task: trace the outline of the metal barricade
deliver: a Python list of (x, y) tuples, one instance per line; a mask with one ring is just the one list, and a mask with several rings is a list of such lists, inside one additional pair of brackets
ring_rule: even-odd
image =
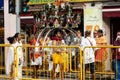
[[(15, 50), (15, 48), (9, 44), (0, 44), (0, 80), (11, 80), (15, 78), (15, 74), (14, 73), (15, 69), (15, 65), (14, 63), (15, 57), (13, 56), (17, 54), (14, 54)], [(9, 61), (12, 60), (10, 59), (12, 54), (13, 54), (12, 59), (13, 61)], [(8, 70), (6, 75), (6, 72), (6, 65)], [(9, 52), (12, 51), (14, 52)], [(9, 58), (9, 59), (8, 60), (8, 58)], [(10, 65), (10, 63), (11, 63), (11, 64)]]
[[(92, 46), (86, 46), (83, 50), (83, 72), (82, 70), (83, 74), (83, 80), (92, 80), (90, 79), (94, 80), (92, 75), (93, 75), (92, 69), (94, 69), (95, 76), (95, 80), (113, 80), (115, 75), (114, 73), (113, 60), (113, 55), (117, 53), (113, 52), (116, 50), (114, 49), (119, 49), (120, 47), (120, 46), (116, 46), (109, 45), (105, 46), (98, 46), (92, 47), (94, 46), (90, 47)], [(87, 49), (91, 49), (94, 50), (93, 55), (94, 53), (94, 58), (95, 62), (94, 60), (94, 65), (91, 64), (84, 61), (87, 61), (86, 55), (89, 55), (89, 60), (90, 58), (90, 56), (93, 54), (89, 52), (90, 53), (86, 53), (85, 49), (86, 51)], [(120, 66), (115, 65), (118, 67)], [(119, 71), (118, 74), (120, 74)], [(90, 67), (87, 67), (88, 66)]]
[[(20, 46), (16, 48), (17, 53), (16, 58), (17, 58), (16, 67), (18, 72), (16, 77), (17, 77), (21, 80), (38, 80), (42, 79), (47, 80), (61, 79), (68, 80), (66, 79), (75, 80), (77, 79), (82, 80), (82, 58), (80, 58), (82, 52), (79, 46), (39, 46), (23, 45), (25, 46)], [(21, 61), (19, 57), (20, 52), (19, 54), (18, 48), (22, 48), (24, 52), (23, 54), (24, 60), (23, 62), (19, 62)], [(19, 63), (22, 63), (22, 77), (19, 77), (19, 73), (20, 69), (19, 69), (21, 64)], [(79, 52), (76, 52), (77, 51)]]
[[(65, 64), (66, 69), (64, 69), (64, 80), (70, 79), (73, 80), (79, 79), (80, 80), (91, 80), (90, 68), (86, 69), (85, 66), (86, 66), (84, 60), (85, 53), (85, 49), (89, 48), (94, 49), (94, 53), (95, 57), (96, 58), (97, 54), (96, 55), (97, 51), (101, 53), (100, 50), (101, 49), (106, 50), (107, 54), (105, 58), (104, 57), (105, 61), (104, 63), (105, 65), (104, 69), (102, 69), (102, 63), (100, 64), (96, 63), (96, 59), (95, 59), (94, 69), (96, 78), (96, 80), (113, 80), (115, 75), (117, 79), (117, 77), (120, 77), (116, 75), (116, 74), (120, 73), (119, 72), (115, 74), (114, 75), (114, 70), (113, 63), (114, 61), (112, 57), (114, 53), (115, 49), (119, 49), (120, 47), (120, 46), (96, 46), (94, 47), (88, 46), (83, 49), (83, 51), (77, 46), (29, 46), (31, 45), (20, 46), (15, 49), (13, 46), (6, 44), (0, 44), (0, 79), (4, 80), (8, 80), (12, 79), (17, 78), (20, 80), (41, 80), (39, 79), (49, 80), (53, 79), (53, 74), (55, 74), (56, 78), (58, 80), (62, 78), (61, 75), (62, 74), (60, 70), (60, 68), (58, 68), (58, 73), (57, 70), (54, 72), (52, 71), (53, 67), (50, 67), (53, 66), (52, 63), (53, 61), (50, 55), (54, 54), (52, 51), (51, 53), (49, 52), (54, 50), (52, 49), (60, 49), (62, 52), (63, 48), (67, 50), (66, 51), (65, 53), (69, 56), (63, 62), (65, 61), (64, 66)], [(14, 50), (14, 58), (13, 71), (13, 75), (6, 75), (5, 63), (6, 59), (6, 57), (5, 56), (10, 47), (11, 48)], [(36, 60), (32, 61), (34, 56), (35, 58), (35, 54), (39, 53), (41, 57), (42, 58), (38, 59), (38, 64), (40, 60), (42, 60), (42, 64), (37, 65), (37, 64), (33, 62)], [(20, 59), (19, 61), (19, 56), (18, 51), (19, 47), (23, 49), (23, 63)], [(19, 77), (19, 73), (20, 69), (19, 70), (21, 63), (22, 65), (22, 75), (23, 76)], [(62, 61), (62, 58), (66, 58), (65, 57), (65, 54), (64, 57), (59, 57), (61, 58), (59, 61)], [(30, 50), (35, 50), (34, 55), (31, 53), (34, 53)], [(119, 67), (117, 63), (116, 65), (116, 68)], [(56, 57), (57, 56), (53, 57), (56, 58)], [(52, 65), (50, 66), (49, 66), (50, 64)], [(60, 63), (59, 66), (61, 66)], [(104, 61), (99, 61), (102, 62)], [(62, 67), (61, 69), (63, 69)]]

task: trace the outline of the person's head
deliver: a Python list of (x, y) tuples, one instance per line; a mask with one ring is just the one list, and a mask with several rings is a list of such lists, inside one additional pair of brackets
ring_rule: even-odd
[(99, 29), (97, 32), (98, 36), (99, 37), (103, 36), (103, 30)]
[(19, 40), (17, 41), (21, 40), (21, 36), (20, 33), (17, 33), (13, 36), (17, 39), (15, 40)]
[(57, 37), (62, 37), (62, 35), (60, 31), (59, 30), (56, 34)]
[(16, 42), (16, 41), (15, 37), (8, 37), (7, 39), (11, 45), (12, 44)]
[(31, 40), (35, 39), (35, 35), (32, 34), (30, 37), (30, 41)]
[(87, 31), (89, 30), (85, 31), (85, 37), (90, 37), (91, 33), (91, 31)]
[(120, 36), (117, 36), (116, 41), (120, 42)]
[(98, 35), (97, 31), (95, 30), (93, 33), (94, 38), (96, 38)]
[(80, 30), (77, 30), (77, 36), (80, 37), (82, 36), (80, 35), (82, 35)]
[(120, 31), (117, 31), (117, 36), (120, 36)]

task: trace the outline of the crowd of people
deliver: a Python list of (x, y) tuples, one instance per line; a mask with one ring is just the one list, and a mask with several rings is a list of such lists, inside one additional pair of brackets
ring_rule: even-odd
[[(107, 44), (107, 40), (106, 39), (104, 35), (103, 37), (103, 32), (102, 30), (98, 30), (96, 35), (95, 38), (91, 37), (91, 31), (85, 31), (85, 36), (82, 36), (82, 34), (80, 30), (76, 30), (75, 33), (76, 31), (75, 35), (77, 36), (73, 36), (71, 33), (67, 32), (69, 33), (65, 35), (63, 35), (60, 30), (56, 31), (55, 35), (50, 38), (46, 38), (46, 44), (43, 45), (51, 46), (53, 45), (58, 46), (69, 45), (80, 46), (83, 50), (85, 47), (86, 46), (92, 46), (105, 45)], [(63, 77), (65, 70), (69, 69), (69, 64), (64, 61), (68, 61), (69, 50), (64, 48), (65, 49), (61, 48), (59, 49), (53, 48), (52, 50), (48, 49), (44, 49), (44, 50), (47, 54), (48, 55), (49, 55), (48, 61), (49, 65), (47, 66), (49, 66), (49, 70), (52, 70), (52, 78), (55, 79), (56, 73), (59, 72), (60, 71), (62, 80), (65, 77)], [(96, 49), (90, 48), (86, 48), (88, 49), (85, 49), (84, 61), (86, 61), (83, 63), (87, 64), (85, 66), (86, 70), (89, 66), (90, 63), (90, 68), (91, 68), (90, 70), (92, 74), (94, 80), (95, 80), (95, 74), (94, 72), (95, 68), (97, 68), (97, 71), (105, 71), (105, 64), (106, 60), (105, 60), (104, 59), (104, 63), (100, 57), (100, 59), (96, 57), (101, 56), (102, 58), (105, 57), (105, 58), (106, 59), (107, 59), (107, 50), (102, 48)], [(72, 69), (74, 70), (75, 69), (80, 70), (80, 53), (79, 49), (75, 48), (77, 49), (72, 49), (71, 53), (72, 63), (71, 61), (72, 65)], [(43, 43), (40, 37), (39, 44), (42, 45), (41, 43)], [(52, 58), (52, 62), (51, 64), (50, 58)], [(105, 41), (100, 43), (100, 40)], [(56, 69), (59, 69), (59, 68), (61, 69), (59, 71)], [(38, 61), (41, 62), (42, 65), (42, 61)], [(102, 68), (100, 67), (98, 66), (102, 66)], [(31, 41), (33, 41), (32, 38)], [(106, 55), (106, 58), (105, 56), (103, 55)], [(66, 59), (65, 57), (66, 55)], [(97, 67), (95, 67), (96, 65)], [(98, 60), (100, 61), (97, 61)], [(99, 69), (100, 68), (102, 69)]]
[[(91, 37), (91, 31), (85, 31), (85, 36), (82, 36), (82, 32), (81, 34), (80, 30), (76, 30), (76, 36), (73, 37), (73, 35), (69, 33), (66, 35), (64, 37), (60, 30), (57, 30), (52, 37), (47, 36), (45, 42), (42, 41), (44, 41), (42, 37), (39, 38), (38, 43), (34, 35), (31, 35), (30, 41), (30, 45), (32, 45), (43, 46), (44, 43), (44, 46), (61, 46), (69, 45), (80, 46), (81, 49), (84, 50), (83, 56), (85, 67), (85, 71), (89, 68), (92, 75), (93, 80), (96, 80), (95, 71), (104, 72), (106, 69), (106, 63), (108, 56), (108, 50), (105, 48), (101, 48), (98, 46), (103, 46), (108, 44), (105, 35), (103, 34), (103, 30), (100, 29), (100, 30), (94, 32), (94, 37)], [(72, 49), (71, 54), (69, 51), (69, 49), (65, 48), (61, 47), (63, 48), (40, 48), (36, 47), (38, 48), (30, 48), (30, 51), (31, 65), (35, 65), (37, 67), (35, 68), (37, 71), (40, 65), (42, 68), (43, 62), (43, 58), (46, 64), (47, 62), (48, 64), (47, 70), (51, 70), (51, 75), (53, 80), (56, 78), (56, 73), (59, 73), (60, 71), (61, 80), (64, 80), (64, 72), (68, 71), (69, 67), (69, 61), (68, 59), (69, 53), (73, 56), (71, 56), (72, 62), (72, 67), (73, 71), (76, 67), (77, 70), (80, 70), (80, 53), (79, 49)], [(9, 37), (8, 40), (13, 48), (11, 46), (9, 49), (7, 53), (6, 52), (6, 74), (12, 76), (13, 72), (14, 56), (14, 47), (15, 48), (18, 46), (22, 46), (22, 44), (20, 40), (20, 35), (21, 34), (17, 33), (12, 37)], [(114, 49), (113, 57), (113, 61), (115, 74), (115, 80), (117, 79), (119, 80), (120, 78), (120, 67), (119, 69), (120, 64), (119, 59), (120, 61), (119, 52), (120, 52), (119, 47), (118, 49)], [(22, 48), (19, 48), (17, 49), (19, 62), (18, 69), (18, 77), (22, 77), (22, 67), (24, 59), (23, 58), (23, 53)], [(114, 43), (114, 46), (119, 46), (120, 38), (120, 31), (117, 32), (117, 37)], [(84, 48), (87, 46), (97, 46), (100, 48), (94, 48), (92, 47), (88, 48)], [(7, 55), (11, 54), (12, 55), (8, 56)], [(37, 74), (37, 72), (33, 74)], [(117, 68), (116, 66), (117, 63)]]

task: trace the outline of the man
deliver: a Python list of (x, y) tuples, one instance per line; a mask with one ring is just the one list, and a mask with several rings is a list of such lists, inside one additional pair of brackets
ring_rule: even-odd
[[(76, 67), (78, 71), (80, 69), (80, 52), (78, 48), (75, 49), (75, 52), (72, 52), (73, 56), (72, 56), (72, 64), (74, 64), (74, 65), (72, 65), (72, 68), (74, 69), (75, 67), (74, 65), (75, 65), (75, 62), (76, 62), (77, 65), (76, 65)], [(74, 45), (79, 46), (81, 47), (81, 43), (84, 40), (84, 37), (82, 36), (82, 34), (80, 30), (77, 30), (76, 36), (77, 35), (76, 38), (74, 38)], [(76, 58), (76, 61), (75, 61), (75, 58)], [(77, 56), (75, 57), (75, 56)]]
[[(115, 73), (115, 79), (113, 80), (120, 80), (120, 48), (116, 48), (113, 54), (113, 65)], [(120, 46), (120, 31), (117, 32), (117, 36), (116, 40), (115, 40), (113, 45), (116, 46)]]
[[(61, 75), (61, 80), (64, 80), (64, 65), (63, 54), (62, 56), (63, 52), (62, 53), (63, 49), (62, 51), (63, 48), (54, 48), (53, 50), (52, 59), (53, 63), (52, 76), (52, 80), (54, 80), (56, 78), (56, 74), (55, 69), (58, 68), (58, 64), (60, 68), (60, 74), (61, 72), (60, 77)], [(62, 37), (62, 35), (60, 31), (57, 31), (55, 35), (52, 39), (53, 41), (53, 45), (56, 46), (60, 46), (65, 45), (65, 43)]]
[(84, 55), (83, 53), (84, 57), (84, 61), (83, 59), (85, 66), (85, 70), (88, 68), (90, 68), (90, 71), (92, 75), (93, 80), (96, 80), (95, 75), (94, 69), (95, 70), (94, 64), (95, 60), (94, 49), (92, 48), (86, 48), (84, 47), (89, 46), (96, 46), (96, 42), (94, 38), (91, 38), (91, 32), (89, 31), (85, 31), (85, 39), (82, 41), (81, 45), (83, 49), (84, 48), (86, 49), (84, 51)]

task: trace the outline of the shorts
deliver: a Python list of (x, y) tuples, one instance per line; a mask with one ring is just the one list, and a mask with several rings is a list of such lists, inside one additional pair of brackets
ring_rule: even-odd
[(61, 55), (56, 53), (53, 53), (52, 55), (52, 59), (54, 64), (64, 63), (64, 60), (63, 60)]
[(87, 68), (91, 68), (90, 69), (91, 74), (93, 74), (95, 69), (94, 65), (94, 61), (93, 63), (85, 64), (85, 71)]

